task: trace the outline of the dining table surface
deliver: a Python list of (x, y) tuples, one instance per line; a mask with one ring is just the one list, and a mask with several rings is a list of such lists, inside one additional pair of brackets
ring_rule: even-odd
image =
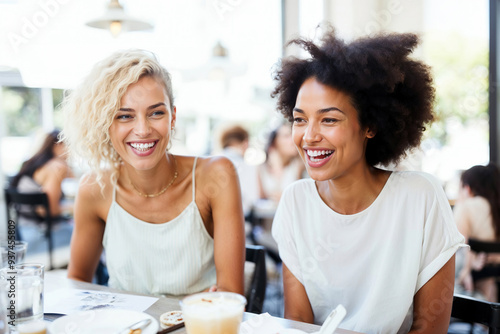
[[(44, 279), (44, 294), (47, 295), (52, 293), (59, 289), (75, 289), (101, 291), (118, 293), (145, 296), (140, 294), (113, 289), (109, 287), (101, 285), (73, 280), (66, 277), (66, 271), (56, 270), (54, 271), (46, 271)], [(174, 298), (160, 297), (157, 301), (144, 311), (146, 313), (159, 321), (160, 315), (166, 312), (180, 309), (179, 300)], [(285, 328), (299, 329), (307, 333), (319, 332), (320, 326), (276, 317), (272, 318), (277, 321)], [(334, 332), (337, 334), (356, 334), (356, 332), (339, 328)], [(248, 320), (257, 314), (245, 312), (243, 317), (243, 321)], [(172, 332), (174, 334), (180, 334), (187, 333), (186, 328), (181, 328)]]

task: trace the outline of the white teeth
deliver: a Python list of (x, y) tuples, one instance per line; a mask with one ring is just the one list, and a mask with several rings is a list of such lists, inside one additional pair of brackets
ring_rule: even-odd
[(149, 143), (131, 143), (130, 145), (135, 149), (141, 151), (145, 151), (149, 149), (155, 145), (155, 142), (151, 142)]
[[(328, 156), (334, 152), (333, 150), (306, 150), (307, 155), (308, 155), (311, 162), (318, 162), (328, 158)], [(316, 159), (315, 157), (319, 156), (323, 156), (324, 155), (328, 155), (325, 157)]]
[[(306, 150), (306, 152), (309, 156), (310, 157), (314, 157), (327, 154), (328, 155), (334, 152), (333, 150)], [(318, 159), (318, 161), (320, 160), (322, 159)]]

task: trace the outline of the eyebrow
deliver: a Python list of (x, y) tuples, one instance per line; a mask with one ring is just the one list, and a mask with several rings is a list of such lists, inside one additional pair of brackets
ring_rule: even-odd
[[(317, 110), (317, 113), (322, 114), (332, 111), (338, 111), (344, 114), (345, 114), (341, 109), (334, 107), (330, 107), (328, 108), (324, 108)], [(302, 109), (294, 107), (293, 110), (294, 111), (304, 114), (304, 112)]]
[[(161, 106), (165, 106), (167, 105), (163, 102), (158, 102), (160, 103), (157, 103), (148, 107), (147, 106), (147, 110), (155, 109)], [(118, 110), (120, 111), (128, 112), (132, 112), (135, 110), (132, 108), (125, 108), (123, 107)]]

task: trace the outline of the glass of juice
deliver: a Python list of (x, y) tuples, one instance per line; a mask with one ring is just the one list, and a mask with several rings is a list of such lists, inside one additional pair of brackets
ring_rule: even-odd
[(240, 294), (228, 292), (206, 292), (192, 295), (184, 298), (180, 303), (186, 328), (188, 334), (238, 334), (243, 315), (246, 299)]

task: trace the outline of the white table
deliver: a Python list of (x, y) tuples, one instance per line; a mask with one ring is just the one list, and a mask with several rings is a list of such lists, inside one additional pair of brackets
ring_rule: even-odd
[[(66, 278), (65, 271), (50, 271), (45, 273), (45, 280), (44, 293), (49, 294), (53, 291), (63, 288), (68, 288), (89, 290), (115, 292), (118, 293), (128, 293), (120, 290), (112, 289), (108, 287), (94, 284), (77, 281)], [(144, 312), (159, 320), (160, 315), (166, 312), (180, 309), (179, 303), (178, 299), (162, 297)], [(278, 321), (286, 328), (295, 328), (310, 333), (318, 331), (320, 327), (316, 325), (305, 323), (279, 318), (274, 318)], [(335, 333), (338, 334), (356, 334), (356, 332), (341, 329), (337, 329)], [(175, 334), (182, 334), (187, 333), (184, 327), (174, 332), (171, 332)], [(249, 313), (244, 313), (244, 320), (251, 318), (255, 314)], [(139, 295), (140, 294), (130, 293), (129, 294)]]

